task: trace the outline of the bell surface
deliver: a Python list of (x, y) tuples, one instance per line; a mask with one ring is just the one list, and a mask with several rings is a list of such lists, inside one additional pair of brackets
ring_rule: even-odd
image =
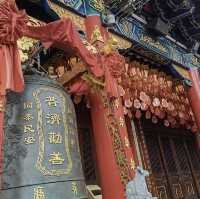
[(76, 118), (74, 107), (70, 97), (58, 83), (45, 77), (41, 77), (36, 74), (31, 76), (25, 76), (26, 87), (24, 92), (21, 94), (10, 92), (7, 97), (7, 105), (5, 114), (4, 135), (4, 146), (3, 151), (4, 155), (2, 181), (2, 187), (0, 193), (0, 199), (81, 199), (86, 198), (86, 188), (82, 170), (80, 152), (79, 148)]

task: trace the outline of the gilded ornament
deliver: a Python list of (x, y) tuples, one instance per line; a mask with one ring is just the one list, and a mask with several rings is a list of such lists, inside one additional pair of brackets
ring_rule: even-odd
[(131, 157), (130, 166), (131, 170), (135, 170), (135, 165), (136, 167), (135, 162)]
[(24, 109), (32, 109), (33, 105), (33, 103), (29, 101), (28, 102), (24, 102)]
[(48, 0), (48, 3), (51, 8), (61, 17), (65, 17), (71, 19), (76, 25), (78, 27), (82, 30), (85, 31), (85, 18), (73, 13), (73, 12), (70, 11), (56, 4), (51, 1)]
[(110, 37), (107, 41), (105, 45), (104, 44), (103, 52), (107, 55), (108, 55), (117, 50), (118, 46), (118, 42), (114, 37)]
[(24, 120), (27, 121), (32, 121), (33, 119), (33, 115), (29, 113), (27, 113), (26, 115), (25, 113)]
[(59, 133), (54, 132), (50, 132), (48, 135), (48, 139), (50, 144), (62, 144), (62, 135)]
[(24, 133), (34, 133), (35, 131), (32, 124), (27, 124), (29, 125), (24, 125)]
[(129, 148), (130, 147), (130, 143), (128, 138), (125, 136), (124, 141), (126, 147)]
[(19, 50), (21, 61), (22, 63), (28, 60), (28, 56), (29, 52), (38, 41), (31, 38), (25, 37), (20, 38), (17, 42), (17, 45)]
[(78, 194), (78, 187), (76, 182), (72, 182), (71, 184), (72, 188), (72, 191), (75, 196), (79, 195)]
[(4, 100), (0, 100), (0, 112), (4, 112), (5, 110)]
[(35, 188), (34, 189), (34, 199), (45, 199), (44, 187), (39, 186)]
[(51, 114), (47, 114), (46, 119), (47, 119), (47, 123), (52, 125), (57, 124), (55, 125), (60, 125), (61, 119), (60, 115), (57, 113), (49, 113)]
[(93, 32), (91, 36), (91, 42), (92, 44), (98, 41), (103, 42), (104, 42), (104, 40), (101, 34), (100, 28), (96, 25), (94, 28)]
[(111, 33), (109, 33), (110, 37), (114, 38), (117, 42), (118, 44), (117, 43), (118, 48), (127, 49), (127, 48), (131, 48), (132, 44), (131, 42), (115, 34)]
[(114, 106), (117, 110), (119, 108), (120, 104), (119, 99), (115, 99), (114, 102)]
[(123, 117), (120, 117), (119, 120), (119, 125), (122, 127), (124, 127), (125, 123)]
[(89, 4), (91, 7), (99, 12), (103, 12), (105, 9), (105, 5), (103, 0), (89, 0)]
[(45, 101), (48, 105), (50, 107), (56, 107), (57, 105), (57, 100), (55, 96), (49, 96), (47, 97), (46, 97)]
[(148, 36), (142, 35), (140, 39), (140, 41), (146, 44), (147, 45), (149, 45), (158, 49), (162, 51), (163, 52), (167, 53), (168, 51), (164, 45), (163, 45), (158, 41), (153, 40), (153, 39)]
[(65, 159), (61, 157), (64, 156), (59, 152), (52, 152), (54, 153), (50, 154), (50, 157), (49, 162), (53, 165), (62, 165), (64, 163)]
[(28, 137), (24, 138), (24, 143), (27, 145), (34, 144), (36, 140), (33, 136)]

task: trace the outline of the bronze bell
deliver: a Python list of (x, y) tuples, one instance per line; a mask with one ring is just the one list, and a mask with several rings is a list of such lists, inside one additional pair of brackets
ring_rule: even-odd
[(7, 105), (5, 115), (4, 158), (4, 165), (2, 178), (3, 186), (0, 192), (1, 199), (53, 199), (81, 199), (86, 198), (85, 184), (82, 169), (78, 140), (76, 118), (73, 103), (62, 87), (52, 80), (45, 77), (35, 75), (25, 77), (26, 88), (23, 94), (9, 93), (7, 97)]

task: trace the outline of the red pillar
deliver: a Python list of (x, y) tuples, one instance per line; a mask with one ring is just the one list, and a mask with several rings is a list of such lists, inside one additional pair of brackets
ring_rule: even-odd
[(99, 95), (98, 94), (94, 94), (90, 94), (91, 115), (93, 127), (96, 153), (98, 169), (100, 176), (100, 181), (102, 190), (103, 198), (104, 199), (124, 199), (125, 197), (124, 188), (121, 182), (119, 169), (116, 163), (114, 153), (112, 146), (112, 142), (109, 130), (107, 126), (106, 125), (106, 117), (105, 113), (104, 106)]
[[(115, 160), (114, 151), (112, 145), (112, 139), (109, 130), (107, 125), (106, 127), (106, 112), (101, 96), (97, 93), (93, 93), (91, 92), (89, 96), (90, 101), (91, 113), (92, 122), (94, 135), (95, 146), (97, 161), (98, 169), (100, 176), (100, 180), (103, 197), (103, 199), (124, 199), (125, 197), (124, 187), (120, 179), (120, 172)], [(88, 16), (85, 21), (86, 25), (88, 39), (89, 41), (96, 25), (100, 28), (103, 38), (107, 37), (107, 33), (101, 25), (101, 21), (99, 16)]]
[[(3, 143), (4, 133), (3, 129), (4, 125), (4, 112), (5, 98), (4, 96), (0, 96), (0, 174), (2, 173), (3, 169), (3, 153), (2, 148), (3, 150)], [(2, 175), (0, 178), (0, 188), (2, 185), (2, 181), (1, 179)]]
[(193, 111), (197, 126), (198, 126), (199, 132), (196, 134), (197, 142), (198, 149), (200, 149), (200, 80), (198, 71), (195, 69), (191, 69), (190, 72), (190, 77), (192, 82), (192, 86), (193, 87), (189, 88), (188, 95), (190, 100), (191, 106)]

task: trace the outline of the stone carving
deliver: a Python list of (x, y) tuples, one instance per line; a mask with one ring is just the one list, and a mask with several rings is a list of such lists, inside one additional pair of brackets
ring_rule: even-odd
[(139, 167), (137, 167), (136, 172), (135, 178), (127, 184), (126, 191), (127, 199), (157, 199), (156, 197), (152, 197), (152, 194), (148, 192), (148, 189), (146, 184), (145, 177), (149, 175), (148, 171), (146, 171)]

